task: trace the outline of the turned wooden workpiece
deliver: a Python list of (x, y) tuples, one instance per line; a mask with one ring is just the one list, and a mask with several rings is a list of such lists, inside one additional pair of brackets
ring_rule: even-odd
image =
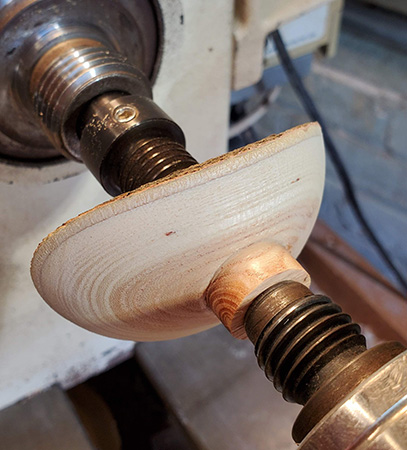
[(206, 291), (206, 301), (217, 316), (234, 337), (243, 339), (247, 337), (244, 326), (244, 316), (252, 300), (267, 288), (282, 281), (297, 281), (309, 287), (311, 281), (309, 275), (284, 247), (277, 244), (265, 242), (253, 244), (238, 252), (227, 260), (215, 274)]
[(243, 317), (245, 309), (256, 294), (271, 284), (288, 278), (308, 284), (309, 278), (295, 260), (308, 238), (316, 219), (322, 196), (325, 169), (323, 142), (319, 125), (312, 123), (295, 128), (194, 166), (115, 198), (69, 221), (45, 238), (36, 251), (32, 263), (32, 277), (37, 290), (49, 305), (64, 317), (89, 330), (112, 337), (133, 340), (160, 340), (180, 337), (201, 331), (217, 324), (218, 316), (234, 336), (244, 338)]

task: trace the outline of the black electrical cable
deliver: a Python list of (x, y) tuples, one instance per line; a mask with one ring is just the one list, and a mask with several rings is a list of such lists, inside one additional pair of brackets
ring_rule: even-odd
[(392, 260), (367, 221), (356, 197), (354, 187), (346, 168), (339, 154), (327, 128), (321, 116), (308, 92), (305, 87), (288, 53), (280, 34), (279, 30), (272, 32), (272, 37), (281, 63), (288, 79), (291, 85), (298, 96), (305, 110), (312, 120), (319, 122), (322, 129), (327, 150), (343, 186), (346, 197), (352, 209), (362, 228), (381, 256), (407, 293), (407, 281), (395, 265)]

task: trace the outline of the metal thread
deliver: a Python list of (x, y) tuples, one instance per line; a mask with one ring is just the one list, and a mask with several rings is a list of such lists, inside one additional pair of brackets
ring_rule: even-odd
[(29, 90), (35, 111), (40, 118), (51, 141), (65, 156), (84, 162), (108, 192), (114, 195), (133, 190), (144, 184), (198, 163), (185, 149), (185, 139), (181, 129), (153, 102), (150, 82), (140, 70), (128, 63), (125, 57), (111, 49), (111, 45), (92, 36), (82, 36), (78, 30), (72, 39), (72, 32), (66, 34), (66, 39), (51, 45), (36, 64), (31, 74)]
[(187, 152), (182, 144), (167, 137), (154, 137), (142, 139), (129, 145), (125, 152), (123, 152), (124, 160), (120, 166), (119, 179), (120, 191), (125, 192), (133, 190), (147, 183), (164, 177), (174, 172), (191, 166), (197, 164), (197, 161)]
[(31, 77), (30, 90), (34, 109), (41, 120), (53, 144), (66, 156), (80, 160), (80, 149), (79, 138), (76, 133), (76, 123), (77, 117), (83, 107), (91, 100), (104, 93), (113, 91), (151, 96), (151, 89), (147, 79), (139, 70), (127, 62), (125, 57), (101, 43), (94, 40), (83, 38), (78, 38), (64, 41), (52, 47), (37, 64)]
[(116, 195), (133, 190), (145, 184), (164, 177), (177, 171), (198, 163), (185, 149), (185, 138), (181, 128), (154, 103), (152, 99), (145, 96), (135, 95), (131, 96), (113, 92), (98, 97), (92, 101), (82, 115), (80, 137), (82, 160), (97, 178), (108, 193), (112, 195)]
[[(255, 345), (255, 351), (259, 365), (264, 371), (267, 377), (286, 400), (304, 405), (315, 392), (333, 375), (366, 350), (365, 338), (360, 333), (360, 327), (351, 321), (350, 316), (343, 313), (340, 307), (332, 302), (327, 296), (315, 295), (307, 289), (294, 282), (282, 282), (266, 290), (253, 301), (246, 314), (245, 319), (246, 332)], [(269, 303), (275, 301), (276, 296), (279, 300), (277, 308), (270, 308)]]
[(101, 66), (105, 66), (110, 65), (114, 67), (118, 62), (117, 55), (112, 55), (106, 48), (96, 47), (72, 48), (60, 58), (57, 64), (52, 66), (44, 73), (36, 87), (36, 91), (34, 95), (34, 106), (37, 113), (47, 127), (52, 128), (56, 120), (55, 118), (58, 113), (58, 106), (60, 99), (71, 85), (75, 85), (80, 78), (91, 77), (92, 70), (96, 70)]

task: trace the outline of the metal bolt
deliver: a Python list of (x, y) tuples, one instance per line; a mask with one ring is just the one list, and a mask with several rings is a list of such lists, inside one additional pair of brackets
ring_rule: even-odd
[(198, 163), (185, 149), (185, 139), (182, 131), (149, 97), (138, 95), (131, 96), (113, 92), (99, 96), (91, 102), (81, 116), (81, 156), (83, 161), (100, 182), (106, 191), (112, 195), (116, 195), (133, 190), (146, 183), (151, 182)]
[(360, 327), (351, 321), (350, 317), (342, 312), (341, 308), (324, 295), (315, 295), (303, 285), (288, 280), (272, 286), (257, 296), (251, 304), (245, 316), (245, 327), (248, 337), (255, 345), (255, 352), (260, 366), (277, 390), (281, 392), (286, 400), (304, 405), (293, 427), (293, 438), (299, 444), (324, 416), (337, 405), (365, 379), (378, 370), (393, 358), (405, 350), (404, 346), (394, 342), (384, 343), (367, 350), (364, 337), (360, 333)]
[(123, 106), (119, 106), (114, 110), (113, 114), (114, 120), (121, 123), (125, 123), (130, 121), (137, 117), (138, 113), (138, 111), (133, 107), (129, 105), (125, 105)]

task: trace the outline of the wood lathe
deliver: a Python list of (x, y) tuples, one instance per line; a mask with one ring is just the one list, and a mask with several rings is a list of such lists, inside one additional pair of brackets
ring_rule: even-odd
[[(16, 98), (22, 100), (9, 106), (28, 120), (11, 124), (16, 136), (28, 134), (33, 141), (47, 138), (48, 147), (13, 146), (19, 157), (66, 157), (85, 164), (104, 188), (114, 198), (66, 222), (42, 241), (34, 255), (30, 272), (36, 288), (47, 303), (63, 317), (88, 330), (113, 338), (142, 341), (171, 339), (203, 331), (221, 322), (235, 338), (252, 340), (260, 367), (286, 400), (304, 405), (293, 428), (293, 438), (304, 449), (393, 449), (407, 446), (407, 370), (407, 353), (400, 343), (385, 343), (368, 350), (359, 327), (328, 298), (310, 291), (310, 277), (296, 260), (312, 231), (321, 203), (325, 174), (324, 143), (318, 123), (306, 124), (200, 163), (187, 151), (183, 130), (152, 99), (152, 81), (156, 75), (153, 54), (157, 48), (154, 14), (148, 1), (138, 2), (139, 13), (126, 15), (126, 2), (103, 1), (97, 14), (90, 0), (77, 7), (89, 21), (75, 21), (81, 12), (64, 2), (55, 14), (62, 19), (55, 23), (32, 20), (32, 14), (24, 14), (26, 4), (9, 13), (29, 31), (9, 54), (10, 60), (18, 47), (18, 69), (11, 79)], [(133, 48), (125, 27), (121, 28), (124, 15), (140, 31), (140, 39)], [(32, 2), (38, 15), (44, 14), (42, 2)]]

